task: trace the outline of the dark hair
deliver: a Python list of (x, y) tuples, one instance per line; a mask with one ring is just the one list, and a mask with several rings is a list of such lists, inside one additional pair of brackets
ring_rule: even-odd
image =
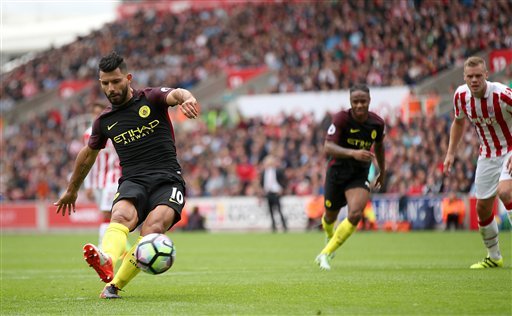
[(351, 94), (356, 91), (362, 91), (367, 93), (370, 94), (370, 91), (367, 85), (365, 84), (356, 84), (350, 87), (350, 94)]
[(124, 58), (117, 54), (117, 52), (113, 51), (108, 55), (102, 57), (99, 63), (99, 70), (103, 72), (111, 72), (118, 68), (123, 72), (125, 72), (127, 68), (125, 61), (124, 63)]

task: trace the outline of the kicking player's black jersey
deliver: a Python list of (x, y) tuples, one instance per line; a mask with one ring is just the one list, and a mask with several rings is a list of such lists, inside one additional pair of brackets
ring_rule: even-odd
[(181, 176), (181, 168), (177, 160), (173, 126), (168, 114), (168, 105), (165, 100), (171, 88), (160, 87), (158, 88), (146, 88), (142, 90), (134, 90), (132, 99), (127, 103), (121, 106), (110, 106), (93, 122), (92, 134), (88, 144), (90, 148), (97, 150), (105, 147), (107, 139), (111, 139), (119, 157), (122, 170), (122, 175), (120, 183), (124, 180), (154, 172), (167, 173)]
[[(361, 123), (358, 122), (352, 117), (351, 108), (334, 114), (332, 123), (328, 129), (326, 139), (335, 143), (340, 146), (345, 148), (370, 150), (372, 146), (375, 142), (379, 143), (383, 141), (385, 124), (382, 118), (370, 110), (368, 118), (365, 122)], [(351, 168), (369, 168), (371, 162), (358, 161), (352, 158), (339, 158), (329, 157), (328, 166), (341, 166)]]

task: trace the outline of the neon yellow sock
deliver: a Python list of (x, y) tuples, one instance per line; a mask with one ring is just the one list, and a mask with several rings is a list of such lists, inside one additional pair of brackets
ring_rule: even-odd
[(131, 248), (126, 254), (123, 260), (119, 269), (111, 283), (111, 284), (115, 284), (117, 288), (121, 289), (125, 287), (140, 271), (136, 264), (136, 260), (135, 255), (136, 248), (139, 242), (143, 238), (140, 236)]
[(355, 231), (356, 227), (345, 218), (338, 226), (333, 236), (328, 243), (321, 252), (323, 254), (331, 254), (344, 243), (349, 236)]
[(329, 223), (326, 222), (324, 216), (322, 216), (322, 226), (326, 235), (328, 239), (331, 239), (333, 235), (334, 231), (334, 226), (336, 222), (335, 220), (334, 222), (329, 224)]
[(109, 255), (112, 260), (114, 267), (119, 258), (125, 250), (125, 246), (127, 241), (127, 236), (130, 230), (125, 226), (118, 223), (110, 223), (107, 229), (103, 238), (102, 244), (102, 248), (105, 253)]

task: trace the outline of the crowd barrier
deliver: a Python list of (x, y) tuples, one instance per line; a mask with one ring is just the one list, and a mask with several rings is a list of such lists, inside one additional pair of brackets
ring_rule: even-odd
[[(56, 207), (47, 201), (5, 202), (0, 203), (0, 228), (4, 231), (35, 231), (39, 232), (56, 231), (66, 229), (97, 229), (101, 221), (101, 216), (94, 203), (77, 203), (76, 212), (66, 217), (56, 213)], [(271, 223), (265, 200), (254, 197), (207, 197), (205, 198), (188, 198), (185, 212), (197, 206), (205, 219), (206, 228), (211, 231), (269, 231)], [(411, 230), (438, 229), (444, 228), (441, 206), (442, 196), (437, 195), (421, 196), (408, 196), (405, 206), (399, 209), (400, 196), (389, 194), (375, 194), (372, 198), (372, 207), (377, 229), (389, 229), (393, 230), (401, 223), (407, 222)], [(282, 200), (283, 212), (287, 219), (289, 229), (293, 231), (300, 231), (306, 228), (308, 220), (306, 210), (314, 196), (284, 196)], [(476, 202), (475, 197), (467, 196), (463, 198), (466, 206), (464, 228), (474, 230), (478, 228), (475, 208)], [(341, 210), (340, 219), (346, 216), (346, 210)]]

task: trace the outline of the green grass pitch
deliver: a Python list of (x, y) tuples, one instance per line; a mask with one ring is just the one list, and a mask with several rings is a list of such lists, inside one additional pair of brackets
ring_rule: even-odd
[(512, 315), (512, 269), (511, 232), (500, 233), (500, 242), (506, 265), (504, 269), (468, 270), (469, 265), (484, 257), (485, 252), (478, 232), (417, 232), (407, 233), (357, 232), (340, 248), (329, 272), (321, 272), (312, 261), (323, 245), (324, 236), (321, 232), (280, 234), (252, 233), (169, 233), (177, 248), (177, 259), (170, 271), (158, 276), (141, 273), (123, 290), (121, 300), (104, 300), (97, 298), (104, 285), (82, 259), (81, 246), (87, 242), (96, 242), (97, 236), (91, 233), (34, 235), (1, 233), (1, 282), (0, 315), (445, 315)]

